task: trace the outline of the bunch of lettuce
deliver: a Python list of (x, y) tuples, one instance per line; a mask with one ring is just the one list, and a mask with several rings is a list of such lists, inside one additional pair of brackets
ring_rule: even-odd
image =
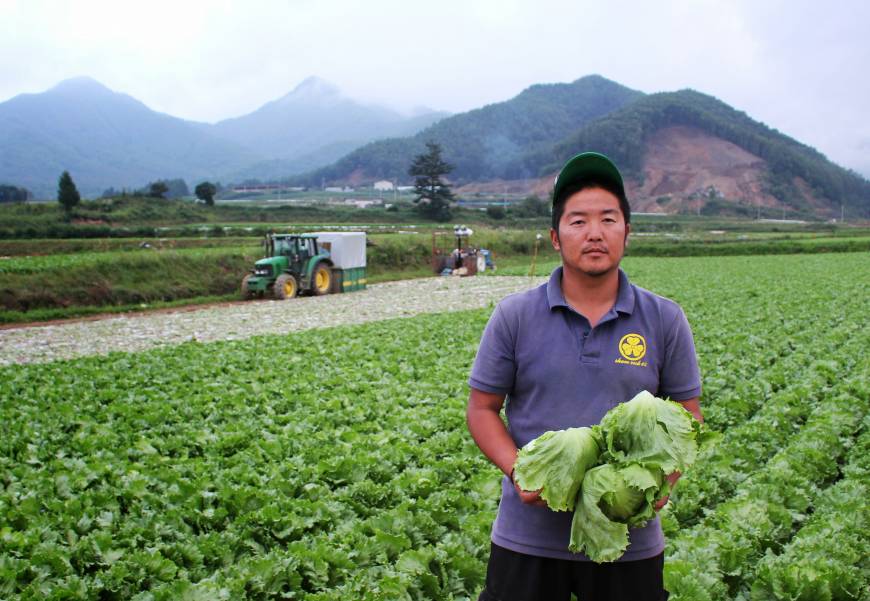
[(655, 516), (654, 504), (669, 494), (668, 474), (689, 468), (697, 456), (700, 425), (680, 404), (660, 399), (644, 390), (628, 402), (618, 405), (607, 413), (599, 425), (544, 433), (520, 450), (515, 467), (514, 479), (523, 490), (541, 490), (541, 496), (555, 511), (574, 511), (569, 547), (572, 552), (582, 552), (598, 563), (617, 560), (628, 547), (628, 528), (642, 526)]

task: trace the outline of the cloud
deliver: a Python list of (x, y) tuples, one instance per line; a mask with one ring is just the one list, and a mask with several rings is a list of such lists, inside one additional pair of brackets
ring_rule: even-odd
[(287, 93), (307, 76), (316, 75), (333, 82), (351, 96), (406, 109), (419, 105), (459, 112), (509, 98), (535, 83), (568, 82), (593, 72), (647, 93), (690, 87), (715, 96), (794, 137), (819, 147), (833, 158), (854, 166), (860, 141), (870, 136), (864, 113), (870, 104), (870, 79), (863, 75), (870, 60), (870, 43), (862, 28), (870, 21), (870, 2), (843, 0), (826, 7), (806, 0), (731, 1), (716, 0), (602, 3), (585, 0), (443, 0), (437, 4), (379, 0), (253, 0), (243, 3), (226, 0), (156, 0), (146, 3), (88, 0), (73, 2), (0, 0), (0, 101), (22, 92), (39, 92), (70, 76), (89, 75), (114, 89), (132, 95), (154, 109), (189, 119), (211, 121), (241, 115)]

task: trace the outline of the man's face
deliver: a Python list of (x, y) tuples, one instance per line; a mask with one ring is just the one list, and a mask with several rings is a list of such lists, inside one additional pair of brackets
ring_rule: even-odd
[(617, 196), (601, 188), (593, 187), (584, 189), (570, 196), (566, 202), (564, 211), (560, 220), (558, 232), (551, 229), (551, 240), (554, 248), (561, 253), (564, 268), (576, 270), (590, 276), (602, 276), (618, 268), (623, 255), (630, 228), (625, 222)]

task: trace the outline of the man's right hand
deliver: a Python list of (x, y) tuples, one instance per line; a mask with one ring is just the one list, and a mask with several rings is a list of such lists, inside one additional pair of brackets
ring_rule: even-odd
[(514, 481), (514, 486), (518, 494), (520, 499), (524, 504), (542, 507), (547, 507), (546, 501), (540, 497), (541, 490), (535, 491), (526, 491), (520, 488), (520, 486)]

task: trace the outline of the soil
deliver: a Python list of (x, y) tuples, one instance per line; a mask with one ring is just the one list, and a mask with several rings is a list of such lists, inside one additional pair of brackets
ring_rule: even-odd
[[(763, 188), (766, 165), (765, 161), (734, 144), (706, 133), (698, 129), (685, 126), (674, 126), (661, 129), (651, 136), (647, 143), (643, 167), (643, 182), (629, 181), (628, 193), (636, 210), (643, 212), (677, 212), (682, 209), (691, 201), (690, 196), (706, 194), (712, 185), (721, 197), (753, 206), (779, 207), (779, 201), (764, 192)], [(673, 198), (670, 202), (661, 204), (656, 200), (666, 196)]]
[(75, 323), (97, 321), (121, 317), (132, 318), (171, 313), (179, 313), (190, 312), (209, 308), (234, 306), (240, 304), (262, 302), (269, 299), (254, 299), (250, 300), (230, 301), (221, 301), (210, 303), (193, 304), (162, 308), (137, 310), (139, 311), (111, 312), (82, 316), (42, 321), (35, 321), (19, 323), (0, 324), (0, 330), (25, 329), (35, 327), (51, 326)]
[(448, 312), (492, 306), (507, 295), (537, 286), (546, 281), (546, 277), (532, 278), (521, 276), (479, 276), (475, 277), (436, 277), (374, 284), (361, 291), (317, 297), (302, 297), (287, 301), (272, 300), (229, 302), (161, 309), (139, 313), (100, 315), (43, 324), (0, 329), (0, 365), (49, 361), (117, 351), (132, 352), (188, 342), (201, 343), (224, 340), (240, 340), (260, 335), (282, 334), (314, 328), (348, 325), (435, 312)]

